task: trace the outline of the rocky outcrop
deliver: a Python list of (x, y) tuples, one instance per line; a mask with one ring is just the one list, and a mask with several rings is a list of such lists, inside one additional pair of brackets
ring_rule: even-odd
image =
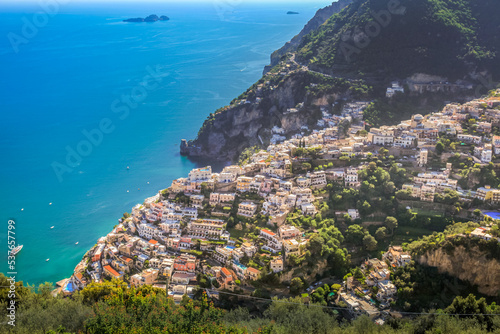
[(352, 2), (354, 0), (339, 0), (326, 7), (319, 9), (316, 13), (314, 17), (310, 20), (308, 22), (301, 31), (282, 47), (271, 54), (271, 64), (265, 67), (264, 74), (268, 72), (271, 68), (278, 64), (282, 56), (289, 52), (297, 51), (296, 50), (305, 35), (306, 35), (320, 26), (334, 14), (339, 12)]
[(190, 157), (213, 158), (223, 161), (232, 161), (247, 147), (269, 143), (272, 127), (276, 126), (284, 128), (287, 133), (298, 130), (311, 115), (310, 110), (303, 110), (299, 112), (286, 115), (287, 109), (295, 107), (305, 97), (302, 74), (297, 74), (287, 78), (276, 88), (265, 93), (259, 102), (244, 103), (230, 106), (205, 121), (196, 139), (188, 142), (181, 141), (181, 153)]
[(149, 22), (164, 21), (168, 21), (169, 19), (169, 17), (163, 15), (163, 16), (158, 17), (157, 15), (153, 14), (145, 18), (131, 18), (123, 20), (123, 22)]
[(284, 129), (284, 135), (288, 137), (293, 134), (300, 132), (302, 126), (314, 127), (322, 115), (319, 106), (326, 104), (328, 99), (335, 100), (339, 98), (350, 98), (349, 85), (339, 85), (338, 90), (327, 95), (315, 96), (308, 93), (308, 86), (313, 85), (317, 77), (309, 72), (299, 71), (282, 77), (277, 85), (269, 84), (257, 99), (255, 96), (255, 92), (250, 88), (247, 99), (234, 104), (211, 116), (205, 121), (196, 139), (188, 142), (184, 140), (181, 141), (180, 150), (183, 155), (197, 158), (210, 159), (215, 159), (226, 162), (233, 162), (245, 148), (255, 146), (267, 147), (272, 136), (271, 129), (275, 126)]
[(458, 246), (448, 252), (441, 248), (436, 249), (429, 251), (423, 255), (417, 257), (416, 259), (420, 264), (437, 267), (440, 272), (445, 273), (478, 286), (478, 291), (484, 294), (492, 296), (497, 296), (500, 291), (500, 261), (488, 257), (488, 253), (480, 251), (478, 247), (468, 248), (462, 246)]
[[(295, 270), (291, 270), (286, 272), (281, 273), (279, 280), (281, 284), (282, 283), (290, 284), (291, 280), (295, 277), (303, 277), (306, 281), (311, 282), (315, 280), (318, 274), (322, 275), (328, 267), (328, 262), (325, 260), (321, 260), (316, 263), (313, 268), (308, 271), (305, 269), (306, 267), (305, 265), (295, 268)], [(309, 274), (306, 273), (309, 272)]]

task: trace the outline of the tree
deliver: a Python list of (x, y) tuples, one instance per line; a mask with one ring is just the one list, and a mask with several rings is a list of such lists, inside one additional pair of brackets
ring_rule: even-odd
[(377, 229), (375, 233), (375, 236), (377, 240), (383, 240), (387, 235), (387, 231), (386, 227), (381, 227)]
[(301, 259), (295, 254), (289, 254), (287, 257), (288, 264), (292, 266), (293, 267), (300, 265), (301, 261)]
[(341, 289), (341, 285), (339, 284), (332, 284), (331, 289), (332, 292), (336, 292)]
[(473, 294), (469, 294), (466, 298), (458, 296), (453, 300), (452, 304), (445, 309), (445, 312), (451, 314), (461, 314), (460, 318), (473, 318), (481, 325), (485, 325), (490, 332), (495, 325), (495, 317), (487, 314), (500, 314), (500, 310), (496, 304), (494, 303), (489, 306), (484, 298), (476, 299), (476, 296)]
[(391, 235), (393, 235), (394, 231), (398, 226), (398, 222), (396, 218), (391, 216), (387, 216), (385, 220), (385, 224), (391, 231)]
[(309, 171), (311, 168), (311, 164), (306, 162), (304, 162), (303, 164), (302, 162), (302, 167), (305, 171)]
[(357, 267), (353, 270), (352, 275), (355, 279), (359, 279), (358, 280), (363, 278), (364, 277), (363, 273), (359, 267)]
[(375, 238), (369, 234), (366, 234), (363, 238), (363, 245), (365, 246), (366, 250), (371, 251), (376, 250), (377, 246), (377, 242)]
[(345, 237), (347, 241), (348, 241), (355, 244), (361, 244), (362, 241), (365, 234), (362, 226), (355, 224), (353, 225), (352, 225), (347, 228)]
[(359, 208), (358, 208), (361, 214), (361, 215), (365, 216), (369, 214), (371, 211), (371, 205), (366, 201), (365, 200)]
[(291, 281), (290, 287), (290, 291), (292, 294), (296, 294), (300, 293), (303, 289), (304, 288), (304, 284), (303, 280), (299, 277), (294, 277)]
[(316, 234), (309, 240), (308, 246), (308, 250), (313, 254), (318, 255), (316, 256), (321, 256), (322, 249), (325, 242), (325, 240), (320, 235)]
[(378, 154), (383, 157), (386, 157), (389, 151), (386, 148), (382, 147), (378, 150)]
[(339, 129), (344, 136), (346, 136), (350, 127), (350, 122), (346, 119), (344, 117), (338, 126)]
[(263, 333), (283, 333), (292, 334), (315, 333), (333, 333), (338, 328), (338, 324), (334, 317), (327, 313), (325, 309), (321, 307), (311, 307), (304, 304), (302, 298), (298, 297), (285, 300), (278, 300), (275, 296), (272, 303), (263, 315), (273, 323), (272, 328), (256, 328), (256, 330), (248, 331), (254, 333), (258, 332)]
[(444, 144), (440, 141), (436, 144), (435, 148), (436, 152), (436, 154), (440, 155), (444, 152), (445, 148)]
[(396, 191), (395, 196), (396, 194), (396, 198), (403, 200), (408, 200), (412, 198), (412, 193), (411, 189), (403, 189)]

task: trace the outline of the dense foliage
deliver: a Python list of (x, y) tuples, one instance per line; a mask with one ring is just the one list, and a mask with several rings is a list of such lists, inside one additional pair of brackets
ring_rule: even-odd
[[(496, 259), (500, 261), (500, 244), (497, 240), (493, 239), (489, 241), (477, 238), (472, 238), (461, 236), (472, 231), (481, 225), (473, 222), (469, 222), (467, 223), (456, 223), (447, 227), (444, 232), (434, 233), (431, 235), (425, 236), (418, 240), (413, 242), (406, 247), (414, 254), (419, 255), (441, 248), (450, 254), (458, 247), (462, 246), (467, 249), (477, 248), (480, 252), (484, 252), (486, 257)], [(493, 229), (494, 231), (498, 231), (498, 222)]]
[(481, 69), (488, 69), (494, 72), (493, 77), (497, 77), (500, 69), (493, 64), (498, 60), (500, 48), (500, 23), (500, 7), (495, 0), (404, 0), (398, 1), (376, 0), (356, 0), (341, 12), (333, 16), (322, 26), (305, 37), (299, 49), (300, 58), (323, 70), (342, 69), (354, 70), (360, 73), (378, 73), (403, 78), (415, 73), (430, 73), (445, 76), (451, 79), (461, 79), (472, 70)]
[(468, 283), (448, 275), (439, 273), (437, 268), (419, 265), (418, 263), (412, 261), (408, 266), (397, 268), (392, 275), (391, 279), (398, 289), (398, 298), (396, 302), (396, 306), (406, 311), (419, 311), (431, 309), (444, 308), (452, 302), (455, 297), (460, 296), (466, 296), (470, 293), (477, 294), (477, 291)]
[[(49, 285), (41, 285), (38, 289), (38, 294), (33, 292), (34, 288), (23, 287), (21, 282), (17, 284), (17, 301), (16, 326), (12, 327), (2, 323), (2, 333), (140, 333), (271, 333), (275, 334), (288, 333), (461, 333), (483, 333), (492, 332), (500, 328), (499, 316), (490, 316), (476, 315), (482, 313), (500, 313), (496, 304), (488, 304), (482, 299), (477, 300), (474, 296), (455, 299), (446, 309), (439, 311), (434, 315), (421, 316), (413, 320), (391, 320), (388, 325), (380, 326), (375, 324), (367, 317), (363, 316), (350, 323), (339, 323), (332, 309), (321, 307), (331, 294), (339, 289), (340, 285), (322, 286), (312, 298), (321, 304), (305, 304), (301, 297), (283, 300), (273, 299), (266, 302), (266, 306), (259, 313), (251, 314), (248, 308), (235, 308), (233, 304), (229, 312), (216, 307), (208, 301), (205, 294), (200, 294), (198, 299), (194, 301), (184, 298), (180, 305), (174, 304), (172, 300), (166, 297), (163, 290), (147, 286), (136, 289), (130, 289), (119, 285), (115, 286), (97, 284), (70, 298), (53, 297)], [(6, 319), (7, 288), (2, 288), (0, 292), (1, 316)], [(6, 277), (0, 273), (0, 283), (4, 286), (8, 285)], [(470, 314), (461, 318), (448, 315), (453, 313)]]

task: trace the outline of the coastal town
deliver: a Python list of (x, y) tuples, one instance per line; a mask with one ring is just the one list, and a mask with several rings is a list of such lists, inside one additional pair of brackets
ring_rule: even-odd
[[(500, 134), (494, 131), (500, 124), (500, 90), (490, 96), (463, 104), (448, 104), (441, 111), (424, 116), (418, 114), (393, 126), (370, 127), (363, 119), (363, 113), (369, 102), (345, 103), (339, 116), (322, 107), (322, 117), (313, 129), (306, 127), (290, 138), (284, 137), (282, 128), (274, 127), (271, 143), (266, 149), (250, 149), (240, 160), (240, 164), (227, 166), (215, 173), (210, 166), (194, 169), (185, 177), (174, 180), (170, 186), (135, 206), (123, 216), (109, 234), (99, 239), (94, 247), (86, 253), (70, 278), (59, 282), (59, 292), (68, 295), (95, 282), (122, 282), (130, 286), (152, 285), (166, 290), (177, 304), (187, 297), (193, 298), (199, 291), (205, 291), (210, 298), (219, 299), (226, 293), (260, 297), (265, 287), (271, 287), (269, 296), (285, 297), (299, 295), (311, 302), (320, 300), (336, 307), (350, 317), (366, 314), (381, 324), (397, 296), (397, 288), (391, 280), (393, 271), (412, 262), (412, 257), (402, 244), (392, 243), (381, 253), (376, 253), (377, 243), (392, 235), (397, 225), (389, 207), (397, 198), (409, 214), (438, 207), (459, 217), (480, 222), (486, 216), (496, 219), (493, 212), (500, 202), (499, 184), (479, 184), (478, 179), (463, 171), (469, 167), (479, 171), (491, 169), (496, 158), (500, 156)], [(500, 240), (498, 232), (486, 225), (475, 228), (462, 237)], [(374, 203), (349, 200), (353, 193), (386, 192), (388, 200), (380, 198)], [(342, 278), (334, 275), (330, 267), (349, 265), (356, 268)], [(377, 225), (376, 240), (365, 228), (371, 224)], [(388, 96), (402, 91), (396, 82), (388, 90)], [(333, 240), (325, 239), (329, 232)], [(359, 242), (353, 242), (360, 232)], [(384, 175), (392, 176), (389, 183)]]
[(26, 3), (6, 0), (3, 11), (5, 80), (2, 182), (5, 229), (4, 269), (0, 271), (1, 333), (174, 334), (376, 334), (500, 334), (500, 10), (499, 1), (455, 0), (192, 1), (94, 1)]

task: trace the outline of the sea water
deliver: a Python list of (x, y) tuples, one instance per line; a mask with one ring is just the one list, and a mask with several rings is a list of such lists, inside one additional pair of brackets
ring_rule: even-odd
[[(15, 242), (25, 246), (15, 259), (16, 278), (32, 284), (48, 281), (53, 282), (69, 276), (84, 254), (102, 236), (110, 231), (124, 212), (129, 212), (133, 206), (169, 186), (173, 179), (186, 176), (189, 170), (208, 161), (195, 163), (179, 155), (179, 140), (194, 138), (207, 115), (228, 103), (261, 77), (263, 67), (269, 63), (269, 55), (298, 33), (318, 8), (328, 5), (329, 1), (307, 2), (259, 2), (215, 0), (204, 2), (109, 3), (60, 1), (57, 8), (43, 9), (40, 3), (0, 3), (0, 110), (2, 117), (0, 124), (1, 181), (0, 194), (0, 252), (0, 272), (14, 271), (7, 268), (7, 228), (9, 219), (15, 220)], [(126, 23), (121, 20), (132, 17), (145, 17), (151, 14), (168, 15), (171, 21), (150, 23)], [(300, 15), (285, 15), (288, 10), (299, 11)]]

